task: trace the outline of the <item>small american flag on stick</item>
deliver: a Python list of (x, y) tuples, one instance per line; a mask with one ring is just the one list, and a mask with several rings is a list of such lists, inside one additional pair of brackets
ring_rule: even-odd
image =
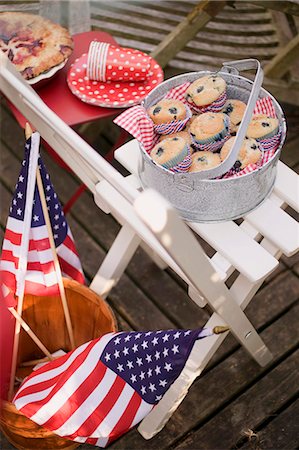
[(33, 372), (25, 381), (14, 398), (15, 407), (30, 419), (61, 436), (79, 442), (104, 447), (136, 425), (152, 410), (182, 371), (196, 340), (216, 333), (227, 331), (227, 327), (215, 327), (220, 329), (174, 330), (108, 333), (100, 338), (84, 344), (73, 351), (47, 364)]
[[(32, 213), (27, 260), (27, 268), (25, 280), (25, 293), (44, 296), (49, 295), (59, 294), (57, 279), (47, 229), (37, 186), (35, 186), (33, 205), (28, 204), (26, 196), (27, 190), (30, 153), (33, 142), (39, 146), (39, 138), (33, 136), (26, 141), (25, 148), (25, 157), (22, 164), (10, 210), (5, 233), (0, 264), (0, 269), (2, 276), (2, 281), (15, 293), (17, 289), (17, 277), (21, 248), (25, 210), (28, 208), (32, 209)], [(71, 232), (66, 221), (61, 206), (43, 162), (39, 156), (38, 163), (46, 198), (53, 234), (56, 249), (61, 268), (63, 274), (84, 284), (84, 277), (81, 265)]]

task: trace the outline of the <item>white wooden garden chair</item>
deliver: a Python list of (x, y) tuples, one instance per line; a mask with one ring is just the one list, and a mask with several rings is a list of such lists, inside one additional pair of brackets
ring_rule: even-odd
[[(125, 178), (118, 172), (46, 106), (35, 92), (16, 72), (5, 56), (0, 53), (0, 90), (13, 103), (89, 189), (93, 193), (96, 204), (104, 211), (113, 215), (122, 226), (90, 287), (105, 297), (121, 276), (138, 246), (142, 245), (160, 266), (170, 266), (188, 285), (190, 298), (202, 307), (207, 303), (214, 311), (206, 326), (228, 325), (232, 333), (260, 365), (266, 365), (271, 359), (271, 354), (246, 316), (243, 311), (267, 276), (275, 269), (282, 254), (290, 256), (298, 250), (299, 238), (297, 223), (283, 209), (287, 204), (298, 211), (298, 176), (283, 164), (279, 163), (275, 188), (269, 199), (255, 211), (247, 215), (240, 226), (230, 221), (217, 224), (189, 223), (190, 227), (218, 251), (212, 258), (208, 258), (189, 228), (178, 216), (172, 207), (157, 193), (150, 190), (141, 193), (137, 170), (139, 150), (137, 142), (133, 140), (116, 151), (116, 158), (133, 174)], [(151, 438), (163, 425), (183, 399), (195, 377), (199, 375), (228, 333), (197, 342), (182, 374), (151, 413), (141, 423), (139, 430), (145, 438)], [(240, 273), (230, 289), (225, 285), (225, 281), (236, 268)]]

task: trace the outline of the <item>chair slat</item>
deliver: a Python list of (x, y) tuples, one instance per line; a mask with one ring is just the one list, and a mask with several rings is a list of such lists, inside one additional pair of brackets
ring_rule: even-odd
[(251, 281), (257, 281), (263, 278), (268, 274), (272, 272), (279, 262), (270, 255), (256, 242), (252, 239), (237, 225), (231, 221), (213, 224), (197, 223), (189, 223), (192, 229), (196, 232), (214, 248), (222, 254), (238, 271), (244, 275)]
[(115, 151), (114, 156), (117, 161), (121, 164), (132, 174), (138, 175), (138, 162), (140, 159), (140, 150), (138, 142), (136, 139), (134, 139), (125, 144), (121, 147)]
[[(218, 251), (238, 270), (252, 281), (256, 281), (262, 278), (272, 271), (278, 263), (276, 259), (271, 256), (252, 239), (245, 234), (234, 222), (226, 222), (219, 224), (204, 224), (192, 223), (191, 226), (201, 236), (214, 248)], [(140, 156), (140, 150), (136, 140), (126, 144), (115, 152), (116, 159), (128, 170), (132, 173), (138, 175), (138, 160)], [(259, 266), (255, 263), (259, 260)], [(225, 268), (221, 267), (222, 271)]]
[(259, 230), (261, 234), (274, 243), (277, 247), (281, 249), (285, 255), (290, 256), (297, 252), (299, 248), (299, 227), (296, 221), (284, 211), (281, 209), (268, 198), (260, 207), (246, 216), (246, 220)]
[(298, 177), (294, 171), (293, 171), (283, 163), (279, 160), (278, 165), (277, 175), (276, 179), (274, 189), (275, 194), (277, 195), (296, 211), (299, 212), (299, 181)]

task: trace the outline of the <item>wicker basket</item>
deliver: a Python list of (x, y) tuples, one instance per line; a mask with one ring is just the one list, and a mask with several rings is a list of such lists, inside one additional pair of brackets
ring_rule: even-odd
[[(64, 285), (71, 318), (76, 346), (78, 346), (103, 334), (117, 330), (117, 326), (115, 316), (106, 302), (87, 287), (73, 280), (64, 279)], [(67, 351), (71, 350), (69, 338), (66, 328), (62, 306), (60, 298), (56, 296), (41, 297), (26, 295), (24, 299), (23, 318), (49, 350), (52, 353), (60, 349)], [(65, 449), (70, 450), (80, 446), (76, 443), (60, 437), (33, 422), (17, 410), (13, 404), (7, 401), (3, 401), (1, 407), (0, 428), (9, 441), (17, 448), (21, 450), (39, 450), (43, 449), (54, 450)], [(40, 350), (27, 334), (22, 329), (20, 339), (17, 376), (23, 378), (31, 372), (32, 368), (19, 367), (22, 362), (38, 359), (44, 357)]]

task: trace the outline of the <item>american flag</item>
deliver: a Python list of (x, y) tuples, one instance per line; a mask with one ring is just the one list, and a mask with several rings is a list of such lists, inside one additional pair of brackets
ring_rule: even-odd
[(180, 374), (196, 340), (213, 334), (212, 329), (206, 329), (108, 333), (100, 338), (84, 344), (73, 351), (47, 364), (33, 372), (24, 382), (13, 400), (17, 409), (33, 421), (61, 436), (79, 442), (104, 447), (139, 423), (153, 408)]
[[(33, 141), (31, 136), (25, 144), (25, 155), (16, 186), (10, 210), (4, 237), (0, 266), (2, 280), (7, 287), (16, 293), (17, 283), (17, 276), (21, 251), (22, 236), (24, 228), (24, 215), (27, 208), (32, 208), (32, 213), (27, 260), (27, 268), (25, 282), (25, 293), (30, 293), (36, 295), (53, 295), (59, 293), (55, 268), (51, 249), (37, 185), (35, 187), (33, 205), (26, 203), (28, 181), (29, 169), (29, 159)], [(38, 163), (42, 180), (54, 238), (55, 245), (62, 273), (63, 274), (84, 284), (84, 276), (71, 232), (66, 221), (61, 206), (43, 162), (39, 156)], [(39, 136), (33, 140), (39, 145)]]

